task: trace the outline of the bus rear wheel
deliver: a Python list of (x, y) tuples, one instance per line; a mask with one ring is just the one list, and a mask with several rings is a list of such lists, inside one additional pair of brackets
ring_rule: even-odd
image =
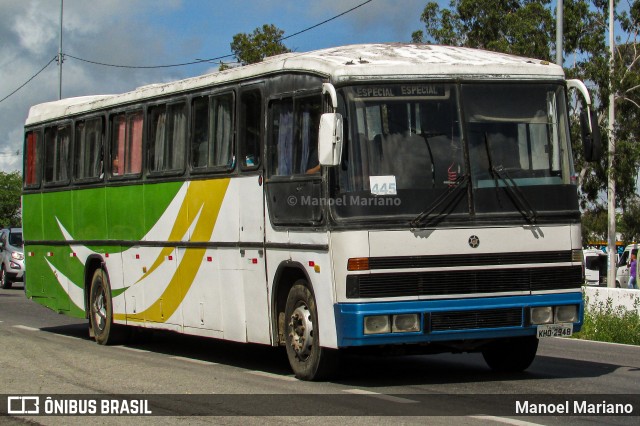
[(322, 380), (334, 373), (338, 366), (338, 351), (321, 347), (319, 337), (317, 310), (314, 297), (309, 289), (305, 280), (298, 280), (289, 291), (285, 308), (285, 321), (286, 349), (289, 362), (296, 377), (301, 380)]
[(522, 372), (530, 366), (536, 356), (538, 345), (538, 339), (534, 336), (527, 336), (523, 337), (511, 338), (497, 340), (487, 345), (482, 351), (485, 361), (492, 370), (499, 372)]
[(91, 333), (98, 344), (104, 345), (118, 343), (122, 340), (124, 335), (122, 329), (113, 323), (113, 309), (112, 305), (110, 284), (106, 273), (102, 268), (98, 268), (94, 273), (91, 283), (90, 298), (90, 309), (89, 314)]

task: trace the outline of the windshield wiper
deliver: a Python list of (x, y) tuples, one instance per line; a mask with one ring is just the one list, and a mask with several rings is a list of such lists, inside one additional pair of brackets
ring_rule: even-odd
[(446, 192), (442, 193), (434, 202), (409, 223), (412, 228), (417, 228), (423, 226), (425, 222), (437, 208), (449, 199), (460, 192), (461, 188), (467, 188), (467, 184), (469, 180), (469, 174), (462, 174), (452, 181)]
[(498, 177), (504, 184), (504, 186), (518, 210), (529, 223), (536, 223), (537, 219), (537, 212), (528, 201), (525, 195), (520, 188), (502, 165), (494, 166), (489, 143), (489, 138), (487, 132), (485, 132), (485, 144), (489, 166), (489, 170), (496, 183), (496, 187), (499, 187), (498, 182)]

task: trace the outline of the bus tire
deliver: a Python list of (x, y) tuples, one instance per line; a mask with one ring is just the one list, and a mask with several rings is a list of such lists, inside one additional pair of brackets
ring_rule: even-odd
[(306, 281), (302, 279), (295, 282), (288, 294), (285, 309), (285, 328), (286, 350), (289, 362), (296, 377), (301, 380), (322, 380), (334, 373), (338, 366), (338, 351), (321, 347), (319, 340), (317, 309), (314, 297), (309, 289)]
[(538, 346), (538, 340), (536, 336), (521, 337), (497, 340), (491, 343), (482, 350), (483, 357), (488, 365), (493, 371), (502, 372), (521, 372), (527, 369), (531, 364), (535, 358)]
[(122, 328), (113, 323), (113, 310), (111, 296), (111, 291), (108, 276), (102, 268), (98, 268), (94, 273), (92, 278), (89, 303), (90, 307), (89, 315), (91, 332), (90, 333), (98, 344), (104, 345), (120, 343), (123, 339), (124, 334)]

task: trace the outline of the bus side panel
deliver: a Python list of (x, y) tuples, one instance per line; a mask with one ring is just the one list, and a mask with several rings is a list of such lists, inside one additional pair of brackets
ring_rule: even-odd
[(42, 239), (46, 245), (40, 247), (45, 250), (40, 253), (36, 261), (41, 267), (34, 268), (42, 274), (42, 289), (45, 296), (52, 299), (49, 307), (59, 312), (65, 311), (74, 316), (84, 316), (84, 304), (80, 290), (71, 281), (75, 279), (82, 283), (83, 270), (82, 265), (78, 259), (72, 257), (73, 253), (70, 247), (66, 242), (71, 238), (69, 232), (73, 230), (73, 212), (69, 207), (73, 205), (73, 196), (71, 191), (62, 191), (42, 194)]
[(30, 243), (42, 240), (43, 236), (42, 223), (42, 193), (24, 194), (22, 198), (23, 226), (23, 237), (26, 243), (24, 249), (26, 270), (30, 273), (25, 275), (25, 293), (28, 298), (42, 297), (43, 293), (42, 284), (43, 272), (42, 267), (44, 266), (40, 255), (36, 256), (36, 252), (40, 252), (40, 247)]
[(142, 185), (130, 185), (132, 186), (110, 187), (106, 187), (107, 235), (107, 239), (112, 240), (121, 240), (125, 241), (140, 240), (147, 233), (144, 224), (144, 211), (145, 207), (144, 202)]
[(107, 238), (107, 207), (105, 197), (106, 189), (104, 188), (77, 190), (72, 191), (73, 197), (73, 204), (72, 208), (74, 213), (73, 222), (73, 229), (69, 230), (75, 240), (103, 240)]

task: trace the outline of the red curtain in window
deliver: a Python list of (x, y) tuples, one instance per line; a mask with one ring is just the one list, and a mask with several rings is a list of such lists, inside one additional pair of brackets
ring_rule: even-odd
[(25, 185), (33, 185), (38, 183), (37, 180), (38, 175), (37, 170), (37, 141), (38, 135), (34, 132), (29, 132), (27, 135), (27, 154), (25, 176)]
[(129, 118), (130, 133), (129, 146), (130, 153), (128, 165), (127, 172), (133, 174), (140, 173), (142, 168), (142, 145), (143, 123), (143, 115), (141, 112), (133, 115)]

